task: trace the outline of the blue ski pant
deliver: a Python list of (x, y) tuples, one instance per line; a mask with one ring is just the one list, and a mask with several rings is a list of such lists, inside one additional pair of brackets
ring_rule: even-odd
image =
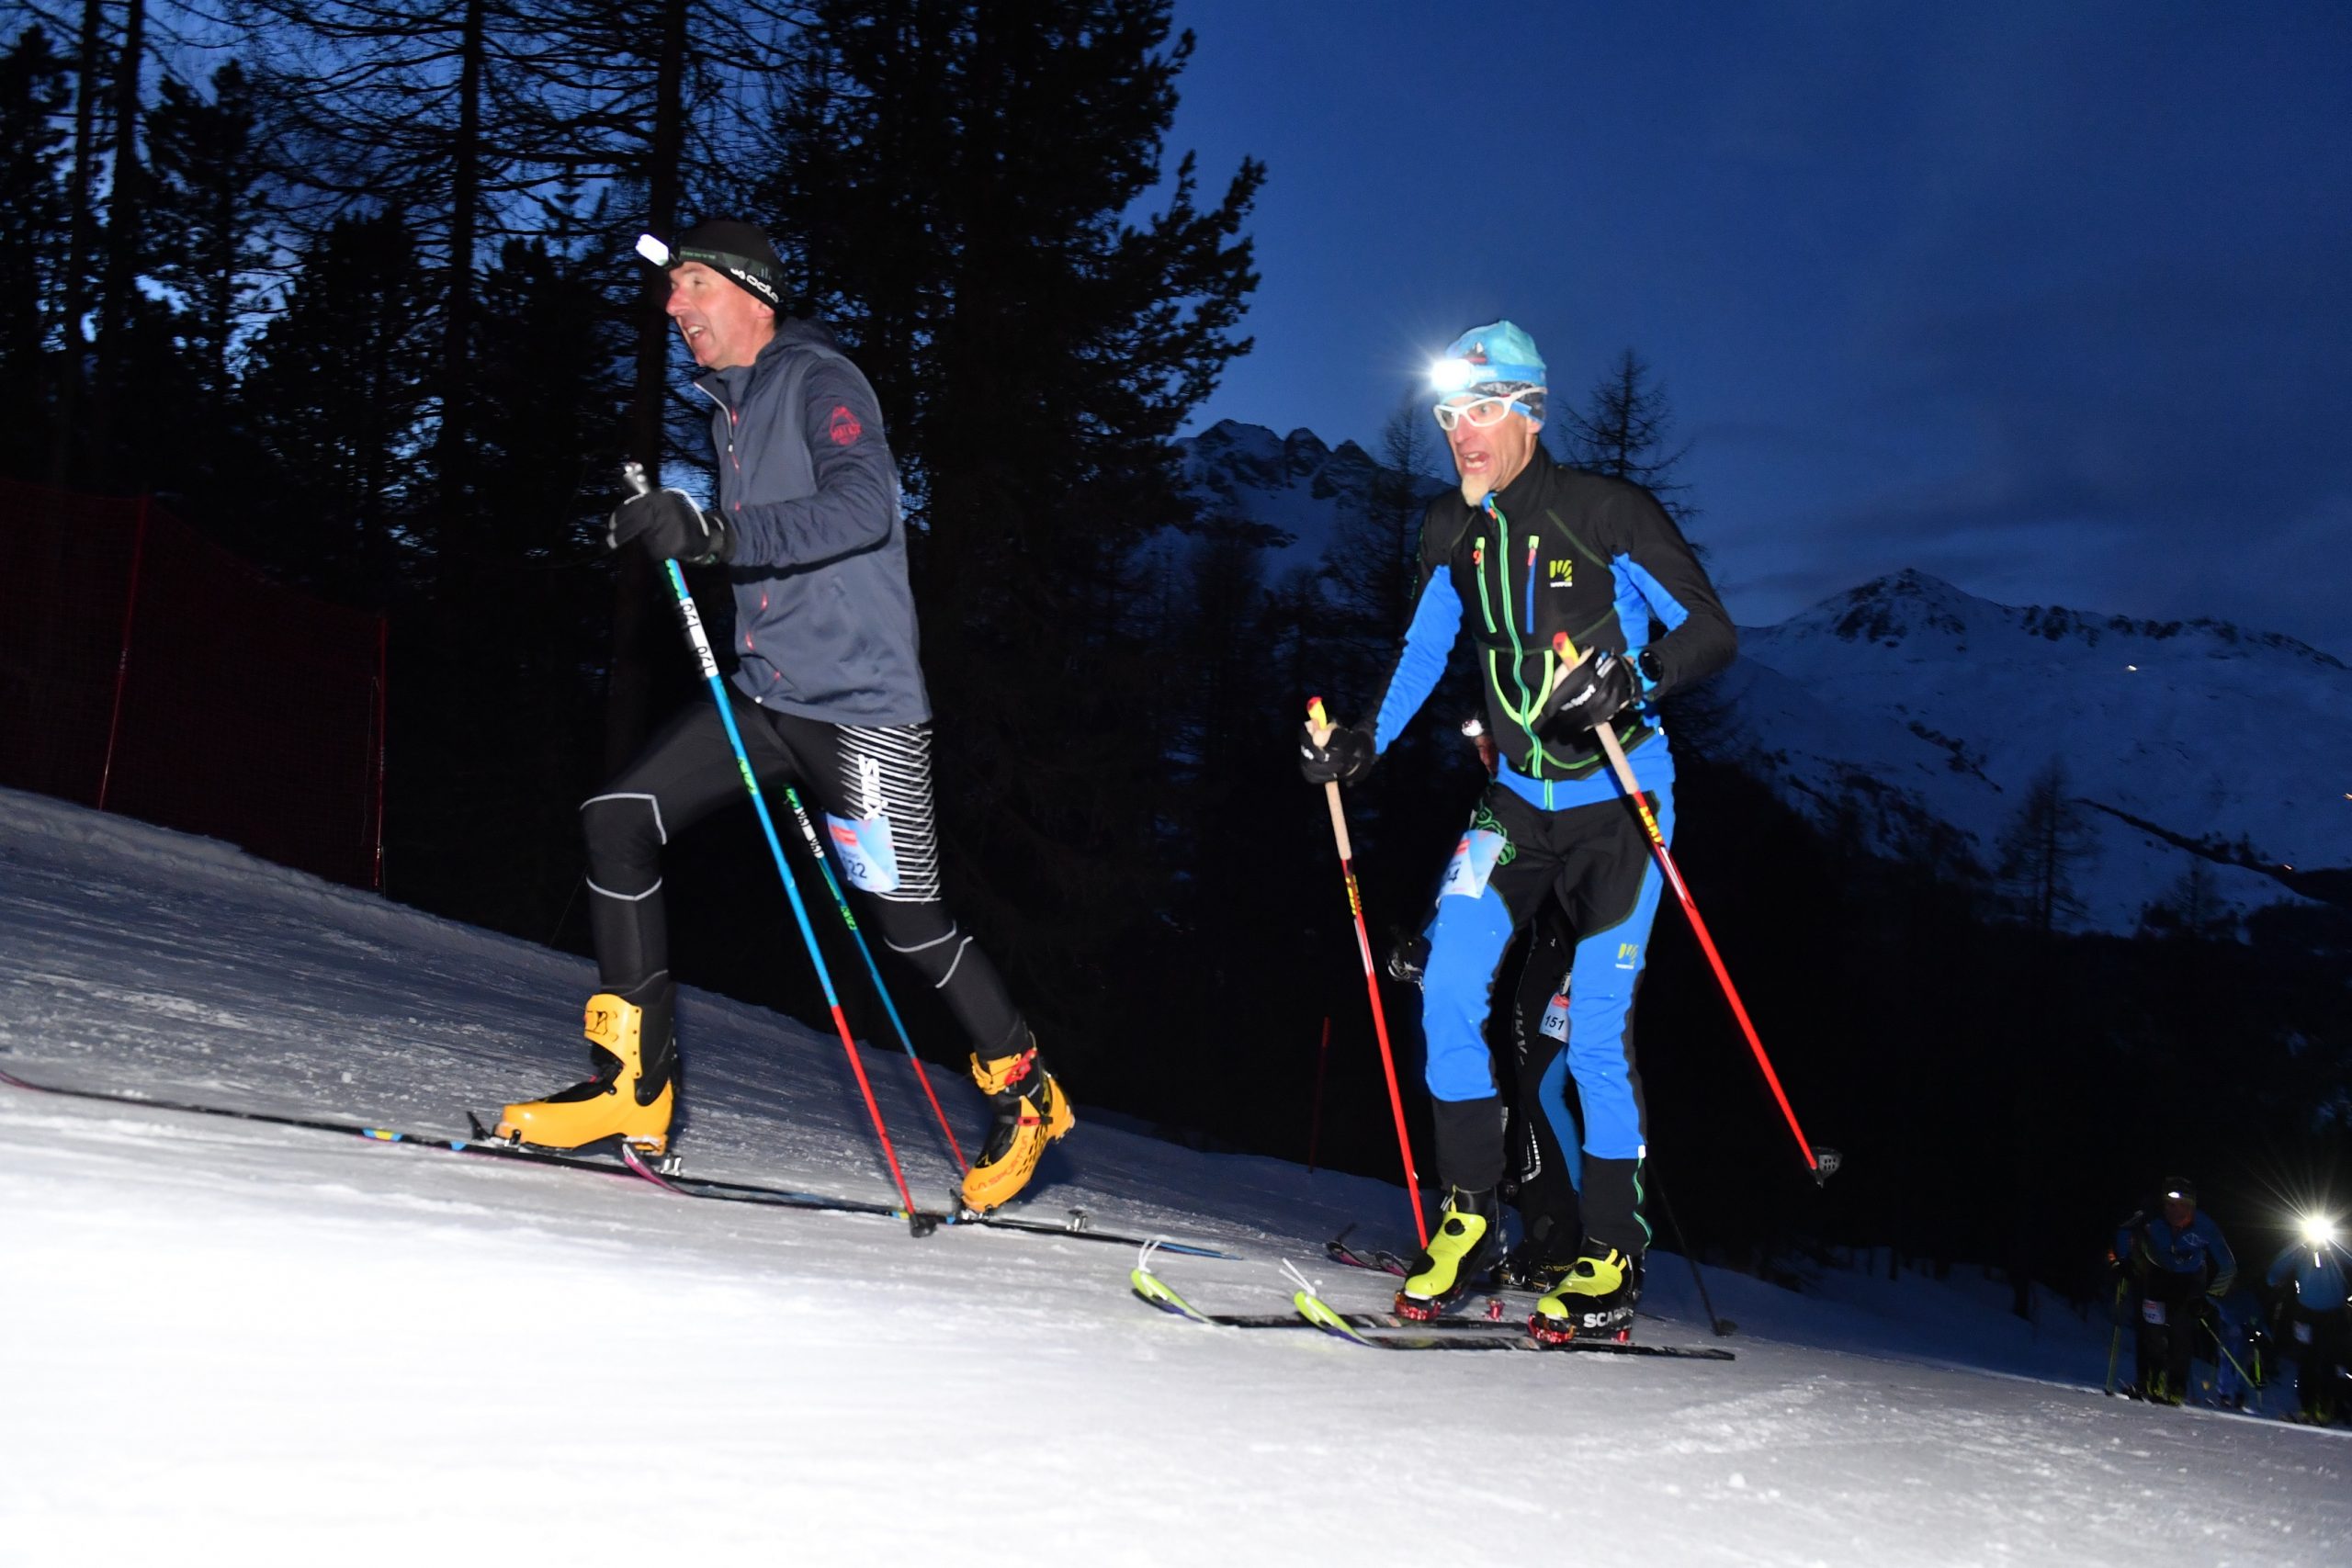
[[(1632, 803), (1618, 797), (1546, 812), (1498, 783), (1484, 791), (1438, 900), (1422, 985), (1427, 1086), (1441, 1103), (1487, 1100), (1498, 1094), (1493, 1059), (1484, 1033), (1498, 969), (1516, 931), (1555, 897), (1576, 939), (1569, 974), (1566, 1071), (1576, 1082), (1583, 1113), (1583, 1152), (1592, 1161), (1623, 1162), (1627, 1194), (1638, 1205), (1638, 1164), (1645, 1151), (1645, 1109), (1631, 1032), (1634, 1002), (1663, 884)], [(1675, 817), (1670, 783), (1659, 782), (1646, 792), (1662, 831), (1671, 842)], [(1441, 1174), (1448, 1183), (1473, 1188), (1492, 1184), (1489, 1172), (1446, 1170), (1446, 1149), (1440, 1147)]]

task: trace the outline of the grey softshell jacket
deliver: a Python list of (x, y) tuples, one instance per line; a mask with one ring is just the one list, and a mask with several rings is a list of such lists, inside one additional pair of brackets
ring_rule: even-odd
[(770, 708), (827, 722), (859, 726), (911, 725), (930, 718), (910, 587), (898, 475), (875, 393), (822, 323), (785, 318), (752, 365), (710, 372), (694, 384), (712, 400), (718, 506), (735, 542), (729, 570), (736, 600), (736, 684), (747, 696)]

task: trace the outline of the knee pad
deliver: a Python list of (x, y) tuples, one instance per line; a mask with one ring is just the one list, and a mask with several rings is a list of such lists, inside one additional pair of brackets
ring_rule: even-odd
[(582, 826), (587, 852), (589, 882), (593, 891), (622, 900), (639, 899), (660, 887), (659, 852), (667, 840), (655, 796), (648, 794), (618, 793), (594, 795), (581, 807)]
[(955, 974), (973, 940), (940, 904), (889, 904), (876, 902), (873, 918), (888, 947), (910, 964), (934, 989), (944, 987)]

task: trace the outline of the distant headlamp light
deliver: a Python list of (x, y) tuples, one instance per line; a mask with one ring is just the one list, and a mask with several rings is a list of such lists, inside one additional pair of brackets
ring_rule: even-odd
[(673, 254), (669, 246), (650, 233), (640, 234), (635, 244), (636, 253), (655, 267), (667, 267), (671, 263)]
[(2332, 1245), (2336, 1238), (2335, 1225), (2330, 1217), (2318, 1214), (2307, 1214), (2300, 1220), (2301, 1234), (2306, 1245), (2318, 1248)]

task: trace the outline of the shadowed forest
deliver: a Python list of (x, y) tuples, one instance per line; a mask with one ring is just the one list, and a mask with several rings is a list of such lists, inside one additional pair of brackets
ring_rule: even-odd
[[(1420, 500), (1445, 476), (1443, 448), (1415, 401), (1377, 444), (1383, 476), (1317, 572), (1264, 580), (1261, 530), (1204, 507), (1182, 484), (1175, 440), (1249, 341), (1252, 208), (1275, 168), (1203, 169), (1166, 140), (1190, 49), (1161, 0), (225, 0), (218, 6), (61, 0), (0, 11), (0, 465), (11, 478), (91, 493), (153, 495), (271, 576), (391, 619), (385, 892), (434, 912), (585, 953), (576, 805), (677, 705), (702, 699), (655, 573), (601, 545), (625, 460), (707, 493), (707, 435), (636, 236), (740, 215), (773, 235), (800, 313), (825, 318), (876, 389), (907, 489), (951, 901), (996, 959), (1077, 1099), (1212, 1145), (1303, 1158), (1327, 1018), (1321, 1162), (1393, 1178), (1398, 1158), (1323, 795), (1299, 780), (1293, 742), (1309, 694), (1357, 718), (1406, 625)], [(2301, 1207), (2352, 1190), (2352, 930), (2343, 905), (2227, 926), (2188, 888), (2131, 940), (2064, 933), (2065, 799), (2026, 802), (2009, 861), (1988, 867), (1935, 844), (1892, 861), (1807, 823), (1710, 749), (1724, 722), (1702, 691), (1668, 715), (1679, 758), (1678, 857), (1809, 1134), (1844, 1152), (1845, 1174), (1815, 1190), (1680, 915), (1664, 908), (1638, 1013), (1656, 1173), (1701, 1254), (1768, 1272), (1841, 1246), (1995, 1265), (2087, 1296), (2114, 1223), (2166, 1173), (2192, 1174), (2244, 1258), (2267, 1258)], [(679, 977), (810, 1019), (822, 1004), (748, 807), (680, 835), (666, 870)], [(1460, 659), (1453, 680), (1348, 802), (1375, 947), (1419, 925), (1481, 777), (1453, 724), (1476, 705)], [(1631, 353), (1597, 388), (1552, 391), (1561, 456), (1657, 485), (1703, 550), (1708, 515), (1740, 503), (1681, 488), (1664, 384)], [(1409, 985), (1385, 993), (1417, 1149), (1429, 1160)], [(899, 998), (925, 1055), (960, 1064), (956, 1031), (911, 993)], [(888, 1038), (854, 953), (828, 931), (853, 1022)], [(726, 582), (695, 580), (723, 647)]]

